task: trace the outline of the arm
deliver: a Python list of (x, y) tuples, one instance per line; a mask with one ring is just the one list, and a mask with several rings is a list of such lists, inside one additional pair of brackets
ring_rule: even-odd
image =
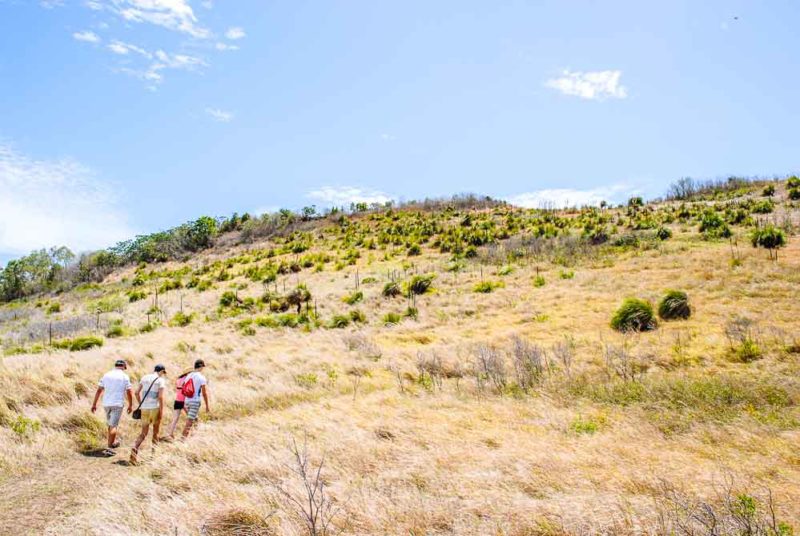
[(210, 413), (210, 410), (208, 398), (208, 390), (207, 385), (202, 385), (204, 386), (201, 386), (202, 395), (205, 403), (206, 411)]
[(159, 411), (159, 419), (163, 416), (164, 400), (164, 393), (165, 389), (161, 388), (158, 393)]
[[(133, 389), (129, 388), (126, 390), (127, 402), (128, 400), (127, 412), (128, 414), (132, 413), (133, 409), (132, 407), (133, 405), (133, 401), (132, 390)], [(138, 394), (137, 392), (137, 396), (138, 398)]]
[(91, 409), (92, 413), (96, 412), (98, 402), (100, 397), (104, 390), (105, 389), (102, 386), (98, 387), (96, 391)]

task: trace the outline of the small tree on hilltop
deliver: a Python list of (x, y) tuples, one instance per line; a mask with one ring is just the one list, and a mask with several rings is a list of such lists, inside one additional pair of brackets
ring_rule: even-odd
[(777, 261), (778, 253), (778, 249), (786, 245), (786, 239), (783, 231), (770, 224), (762, 228), (754, 230), (751, 236), (751, 240), (753, 247), (762, 247), (768, 250), (770, 259)]

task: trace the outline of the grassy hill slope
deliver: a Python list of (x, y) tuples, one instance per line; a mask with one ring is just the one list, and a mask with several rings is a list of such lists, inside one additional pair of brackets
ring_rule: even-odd
[[(499, 204), (418, 206), (317, 219), (277, 230), (221, 235), (215, 246), (179, 261), (132, 265), (61, 294), (42, 295), (0, 306), (0, 331), (6, 356), (0, 359), (0, 533), (101, 534), (308, 534), (305, 491), (291, 444), (306, 446), (312, 469), (325, 459), (321, 474), (331, 506), (331, 528), (346, 534), (696, 534), (713, 522), (720, 534), (789, 534), (800, 527), (800, 335), (798, 331), (800, 275), (800, 208), (784, 182), (773, 182), (774, 194), (763, 196), (765, 184), (707, 191), (683, 200), (609, 208), (560, 211), (522, 209)], [(114, 459), (92, 457), (103, 441), (103, 423), (88, 412), (97, 379), (121, 356), (135, 380), (164, 362), (172, 378), (201, 356), (207, 363), (213, 407), (189, 441), (144, 447), (141, 466), (126, 467), (127, 447)], [(644, 331), (611, 329), (611, 317), (627, 297), (645, 300), (656, 309), (669, 289), (686, 292), (692, 315), (684, 319), (647, 318)], [(753, 232), (779, 228), (788, 243), (777, 252), (751, 246)], [(126, 416), (121, 429), (125, 448), (137, 433)]]

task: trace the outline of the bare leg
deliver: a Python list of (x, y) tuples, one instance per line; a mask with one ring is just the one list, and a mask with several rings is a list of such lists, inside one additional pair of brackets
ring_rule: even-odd
[(117, 432), (118, 428), (115, 426), (109, 426), (108, 429), (108, 448), (113, 448), (113, 446), (116, 440)]
[(187, 419), (187, 421), (183, 431), (183, 438), (187, 438), (189, 435), (193, 426), (195, 421), (190, 419)]
[(138, 460), (137, 461), (138, 450), (139, 448), (146, 438), (149, 431), (149, 423), (144, 423), (142, 426), (142, 430), (140, 434), (137, 438), (131, 452), (130, 461), (131, 464), (136, 464)]
[(180, 418), (181, 410), (174, 410), (173, 417), (169, 427), (168, 435), (172, 438), (174, 438), (176, 428)]
[(159, 416), (153, 424), (153, 432), (152, 439), (153, 445), (157, 444), (159, 440), (159, 430), (161, 423), (161, 417)]

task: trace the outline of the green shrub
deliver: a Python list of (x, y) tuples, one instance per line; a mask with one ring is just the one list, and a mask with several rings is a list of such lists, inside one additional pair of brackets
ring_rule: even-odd
[(186, 314), (182, 312), (177, 312), (170, 321), (168, 325), (175, 327), (183, 327), (188, 326), (192, 322), (194, 318), (194, 314)]
[(270, 315), (271, 316), (264, 316), (256, 318), (255, 321), (256, 325), (261, 326), (259, 327), (274, 328), (279, 327), (280, 325), (276, 318)]
[(659, 240), (664, 241), (672, 237), (672, 231), (668, 228), (663, 226), (658, 228), (656, 232), (656, 236)]
[(722, 217), (716, 212), (710, 210), (705, 212), (701, 220), (699, 230), (707, 238), (727, 238), (731, 236), (732, 232)]
[(408, 294), (422, 295), (432, 290), (432, 284), (435, 274), (420, 274), (412, 277), (406, 285), (406, 290)]
[(364, 278), (361, 281), (362, 284), (370, 284), (378, 282), (376, 281), (378, 280), (374, 277), (369, 276)]
[(419, 312), (417, 308), (415, 307), (409, 307), (404, 311), (403, 315), (404, 317), (409, 318), (415, 320), (418, 318)]
[(773, 250), (776, 260), (777, 258), (777, 250), (786, 245), (786, 240), (784, 232), (770, 224), (764, 227), (754, 230), (751, 235), (751, 242), (754, 247), (761, 247), (769, 250), (771, 258), (773, 255)]
[(510, 265), (505, 265), (507, 266), (504, 266), (498, 270), (497, 275), (502, 276), (510, 275), (510, 274), (514, 272), (514, 267)]
[(800, 188), (800, 179), (796, 176), (792, 176), (787, 179), (787, 188)]
[(147, 297), (147, 292), (140, 290), (133, 290), (128, 293), (128, 297), (130, 304), (144, 299)]
[(477, 293), (492, 293), (495, 289), (504, 287), (506, 285), (502, 282), (482, 281), (477, 284), (473, 287), (473, 291)]
[(349, 312), (349, 316), (351, 320), (355, 323), (366, 323), (367, 319), (365, 314), (361, 311), (356, 309)]
[(60, 303), (56, 302), (54, 302), (47, 307), (46, 312), (49, 314), (57, 313), (61, 312), (61, 307)]
[(590, 418), (586, 419), (578, 417), (570, 423), (570, 430), (576, 434), (580, 435), (585, 434), (590, 435), (595, 433), (598, 431), (599, 427), (598, 423), (594, 420)]
[(788, 191), (788, 198), (791, 200), (800, 200), (800, 187), (796, 188), (790, 188)]
[(220, 298), (220, 306), (225, 307), (230, 307), (241, 302), (235, 292), (231, 291), (225, 291)]
[(277, 316), (277, 323), (282, 327), (296, 328), (300, 323), (300, 318), (298, 314), (292, 313), (285, 313)]
[(342, 329), (347, 327), (350, 323), (350, 317), (343, 315), (334, 315), (331, 320), (329, 327), (336, 329)]
[(196, 290), (199, 292), (203, 292), (212, 288), (213, 288), (213, 283), (209, 280), (202, 279), (204, 280), (200, 280), (196, 286)]
[(349, 305), (353, 305), (363, 300), (363, 292), (359, 291), (356, 291), (351, 294), (343, 298), (343, 301)]
[(410, 256), (416, 256), (421, 254), (421, 249), (419, 245), (417, 244), (412, 244), (408, 247), (407, 251), (407, 255)]
[(613, 316), (611, 322), (611, 327), (616, 330), (624, 332), (631, 331), (645, 331), (655, 329), (656, 323), (652, 306), (647, 302), (643, 300), (635, 298), (626, 298)]
[(544, 277), (542, 275), (538, 275), (534, 277), (533, 284), (534, 287), (539, 288), (545, 286), (546, 282)]
[(772, 200), (767, 199), (756, 202), (751, 209), (753, 213), (761, 214), (765, 214), (772, 213), (774, 209), (774, 204)]
[(749, 337), (747, 337), (734, 349), (732, 357), (736, 361), (747, 363), (758, 360), (762, 357), (762, 352), (756, 341)]
[(183, 285), (180, 279), (169, 280), (164, 282), (159, 288), (159, 292), (162, 293), (183, 288)]
[(149, 322), (151, 323), (144, 324), (143, 326), (139, 328), (139, 332), (142, 333), (148, 333), (154, 331), (158, 326), (159, 325), (153, 322)]
[(665, 320), (680, 319), (686, 319), (690, 317), (691, 313), (691, 309), (688, 302), (688, 296), (685, 292), (676, 290), (669, 290), (661, 300), (658, 306), (658, 313), (659, 317)]
[(125, 331), (123, 327), (120, 323), (115, 323), (109, 327), (105, 334), (106, 338), (116, 338), (121, 337), (125, 335)]
[(390, 312), (383, 316), (383, 321), (384, 325), (390, 326), (398, 324), (401, 322), (402, 318), (400, 314), (392, 312)]
[(21, 415), (18, 415), (15, 421), (12, 422), (10, 426), (11, 430), (21, 438), (27, 439), (40, 430), (41, 424), (38, 420), (28, 418)]
[(382, 295), (389, 298), (398, 296), (402, 294), (400, 286), (396, 281), (390, 281), (385, 284), (382, 291)]
[(775, 196), (774, 195), (776, 191), (775, 187), (772, 183), (768, 185), (763, 188), (762, 192), (762, 196), (769, 197)]
[(298, 386), (308, 389), (313, 388), (318, 382), (318, 376), (314, 373), (307, 373), (305, 374), (297, 374), (294, 379)]
[(559, 276), (560, 278), (566, 280), (573, 279), (575, 274), (574, 271), (570, 270), (564, 270), (560, 271)]
[(71, 351), (82, 351), (90, 349), (94, 347), (101, 347), (103, 344), (103, 339), (95, 336), (88, 336), (84, 337), (80, 337), (73, 339), (63, 339), (53, 342), (53, 347), (60, 349), (67, 349)]

